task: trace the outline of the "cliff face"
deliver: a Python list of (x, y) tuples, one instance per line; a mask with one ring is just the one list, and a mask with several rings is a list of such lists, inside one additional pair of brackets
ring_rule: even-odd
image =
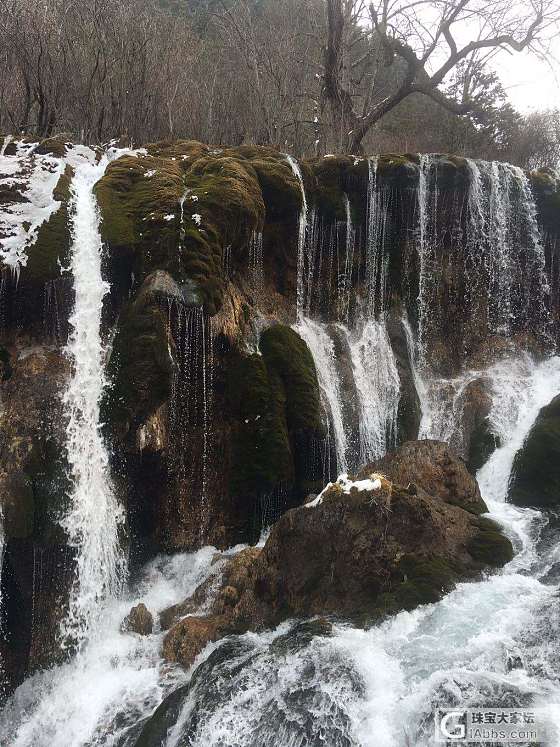
[[(517, 347), (538, 354), (552, 348), (558, 334), (559, 290), (560, 183), (550, 171), (532, 173), (441, 156), (326, 157), (301, 163), (300, 170), (284, 155), (270, 149), (246, 146), (218, 150), (194, 141), (149, 144), (135, 151), (110, 152), (110, 162), (95, 188), (103, 246), (103, 275), (109, 289), (103, 307), (102, 335), (106, 345), (108, 386), (101, 404), (103, 432), (110, 450), (113, 485), (126, 509), (132, 565), (156, 552), (192, 549), (207, 543), (225, 547), (257, 537), (261, 528), (323, 486), (337, 468), (334, 417), (326, 405), (324, 371), (294, 322), (308, 316), (333, 325), (330, 333), (339, 358), (346, 361), (348, 382), (377, 352), (355, 344), (360, 360), (345, 356), (344, 330), (360, 329), (366, 321), (387, 319), (388, 343), (396, 360), (398, 426), (382, 437), (384, 445), (417, 437), (420, 412), (414, 381), (414, 363), (450, 378), (469, 366), (482, 367)], [(53, 641), (43, 652), (55, 649), (57, 619), (72, 572), (73, 552), (61, 527), (69, 488), (65, 422), (61, 401), (71, 365), (65, 355), (74, 287), (68, 263), (73, 239), (73, 176), (83, 159), (100, 162), (106, 153), (57, 140), (36, 144), (6, 139), (0, 160), (1, 330), (0, 476), (6, 552), (2, 581), (3, 623), (14, 680), (42, 661), (33, 644), (39, 635)], [(476, 448), (483, 448), (488, 408), (480, 378), (468, 422)], [(344, 421), (364, 419), (353, 385), (340, 417)], [(51, 585), (61, 598), (45, 595), (33, 614), (33, 590)], [(415, 362), (402, 321), (406, 314), (418, 343)], [(363, 427), (355, 421), (356, 442)]]

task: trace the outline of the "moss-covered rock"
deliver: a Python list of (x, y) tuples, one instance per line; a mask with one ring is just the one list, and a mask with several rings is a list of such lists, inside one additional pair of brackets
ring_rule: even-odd
[(292, 433), (308, 430), (323, 435), (324, 431), (319, 389), (314, 360), (308, 347), (301, 337), (292, 328), (282, 325), (274, 325), (263, 332), (260, 342), (260, 349), (267, 366), (273, 377), (272, 384), (278, 398), (285, 398), (288, 429)]
[(167, 322), (157, 295), (149, 292), (150, 279), (148, 278), (136, 299), (128, 304), (122, 312), (108, 367), (108, 371), (111, 384), (102, 404), (103, 419), (118, 438), (124, 438), (130, 431), (140, 425), (169, 398), (173, 364), (169, 352)]
[(293, 479), (293, 463), (287, 429), (285, 410), (273, 393), (268, 370), (262, 357), (256, 354), (248, 357), (241, 357), (228, 368), (228, 393), (232, 414), (236, 422), (236, 428), (233, 443), (233, 465), (231, 477), (231, 488), (235, 495), (255, 495), (272, 489), (276, 484)]
[(475, 561), (485, 566), (501, 567), (513, 559), (513, 548), (510, 540), (500, 532), (489, 528), (481, 531), (471, 539), (467, 547), (470, 554)]
[(60, 277), (62, 268), (68, 265), (71, 240), (69, 221), (69, 207), (71, 182), (74, 170), (68, 165), (60, 177), (53, 193), (53, 198), (61, 204), (40, 227), (33, 245), (28, 250), (28, 257), (26, 266), (24, 270), (24, 278), (33, 283), (42, 284)]
[(560, 505), (560, 396), (556, 396), (547, 407), (542, 408), (523, 446), (515, 457), (509, 489), (509, 500), (519, 506), (552, 507)]

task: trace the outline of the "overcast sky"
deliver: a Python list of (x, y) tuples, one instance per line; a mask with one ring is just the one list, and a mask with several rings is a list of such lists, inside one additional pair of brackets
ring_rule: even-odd
[[(554, 71), (547, 64), (536, 59), (528, 53), (511, 54), (502, 53), (494, 62), (494, 67), (498, 72), (511, 101), (514, 106), (524, 112), (536, 109), (560, 108), (560, 63), (553, 63)], [(560, 40), (555, 42), (554, 55), (560, 61)]]

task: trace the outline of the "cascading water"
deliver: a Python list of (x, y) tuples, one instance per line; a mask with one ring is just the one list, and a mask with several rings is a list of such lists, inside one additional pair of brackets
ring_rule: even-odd
[(327, 425), (332, 427), (338, 472), (345, 472), (347, 468), (347, 454), (348, 446), (342, 411), (339, 375), (337, 370), (334, 343), (327, 330), (327, 326), (303, 316), (295, 327), (296, 331), (306, 342), (314, 359), (321, 393), (323, 408), (327, 417)]
[[(169, 417), (172, 445), (170, 456), (170, 467), (176, 479), (183, 483), (195, 468), (199, 470), (200, 500), (201, 514), (200, 531), (202, 540), (208, 519), (207, 492), (209, 476), (212, 422), (213, 362), (213, 330), (212, 320), (206, 317), (203, 307), (187, 307), (180, 301), (168, 300), (169, 334), (173, 336), (176, 352), (176, 363), (173, 374)], [(200, 463), (193, 463), (193, 453), (200, 454)]]
[(344, 261), (342, 266), (339, 270), (339, 274), (338, 293), (340, 301), (340, 310), (339, 315), (342, 322), (349, 324), (350, 318), (350, 310), (352, 290), (352, 284), (356, 237), (356, 231), (352, 219), (351, 205), (349, 197), (346, 193), (344, 196), (346, 223)]
[(298, 227), (297, 271), (297, 289), (296, 310), (298, 322), (303, 314), (306, 301), (305, 284), (305, 275), (306, 261), (305, 252), (309, 218), (307, 197), (302, 172), (296, 159), (287, 154), (286, 158), (300, 186), (302, 199), (302, 204), (300, 212)]
[(366, 220), (365, 275), (366, 306), (365, 312), (366, 318), (377, 318), (384, 312), (387, 280), (388, 262), (388, 256), (385, 250), (385, 246), (388, 230), (388, 222), (390, 209), (391, 193), (389, 188), (379, 186), (377, 175), (378, 157), (370, 157), (368, 161), (368, 176)]
[(101, 260), (102, 244), (99, 232), (99, 219), (93, 187), (103, 174), (108, 162), (104, 156), (98, 164), (87, 163), (77, 166), (72, 184), (72, 234), (71, 267), (74, 280), (75, 306), (70, 318), (71, 332), (66, 351), (74, 369), (63, 398), (67, 424), (67, 454), (73, 484), (69, 511), (62, 521), (70, 546), (76, 550), (76, 578), (71, 591), (67, 617), (63, 626), (63, 636), (78, 644), (86, 638), (104, 598), (114, 596), (120, 592), (124, 580), (125, 562), (119, 538), (119, 530), (124, 520), (124, 514), (112, 487), (109, 472), (108, 455), (101, 432), (100, 403), (106, 383), (104, 369), (104, 349), (100, 330), (103, 299), (109, 289), (101, 274)]
[(251, 274), (251, 278), (256, 291), (260, 291), (263, 289), (264, 281), (263, 250), (263, 236), (262, 231), (256, 231), (252, 236), (249, 245), (249, 267)]
[(359, 453), (357, 462), (353, 467), (358, 467), (381, 457), (396, 443), (398, 406), (400, 398), (400, 381), (393, 351), (383, 322), (371, 320), (364, 323), (362, 329), (351, 332), (345, 330), (349, 345), (352, 365), (360, 409), (359, 438)]

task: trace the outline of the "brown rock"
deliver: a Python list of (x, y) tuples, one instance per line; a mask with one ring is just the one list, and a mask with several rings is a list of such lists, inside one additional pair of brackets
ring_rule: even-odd
[(433, 498), (464, 509), (476, 515), (487, 512), (487, 507), (482, 499), (476, 479), (469, 473), (464, 462), (456, 457), (447, 444), (435, 441), (423, 440), (406, 442), (398, 449), (389, 453), (381, 459), (363, 469), (358, 475), (358, 479), (362, 479), (373, 471), (381, 472), (395, 483), (401, 485), (415, 484)]
[(124, 620), (122, 624), (123, 631), (136, 633), (143, 636), (150, 635), (153, 631), (153, 616), (142, 602), (136, 606), (133, 607), (128, 615)]
[(207, 616), (205, 617), (187, 617), (175, 625), (165, 636), (163, 644), (163, 655), (168, 661), (179, 663), (188, 669), (193, 663), (198, 655), (208, 643), (217, 640), (228, 631), (228, 621), (222, 616)]

